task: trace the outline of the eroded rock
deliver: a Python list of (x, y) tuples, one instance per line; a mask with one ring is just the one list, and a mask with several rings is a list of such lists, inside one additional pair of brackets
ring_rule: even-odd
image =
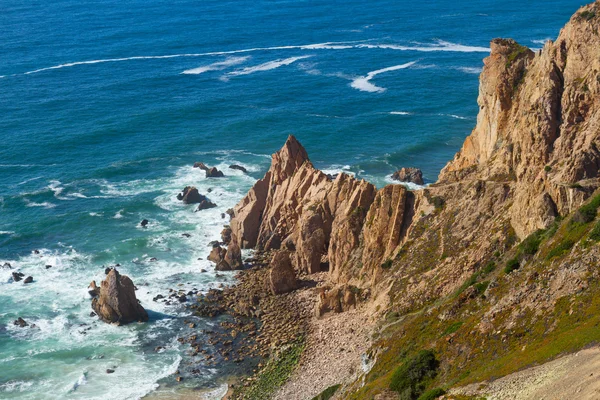
[(130, 278), (124, 275), (120, 275), (116, 269), (111, 269), (105, 279), (101, 283), (99, 297), (92, 299), (92, 307), (100, 319), (108, 323), (125, 324), (137, 321), (142, 322), (148, 321), (148, 315), (145, 309), (139, 303), (136, 297), (134, 285)]

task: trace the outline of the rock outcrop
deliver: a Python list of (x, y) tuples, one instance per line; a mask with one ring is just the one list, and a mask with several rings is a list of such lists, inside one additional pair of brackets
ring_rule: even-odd
[(424, 184), (422, 172), (419, 168), (408, 168), (404, 167), (397, 171), (392, 174), (391, 179), (403, 182), (408, 182), (420, 185)]
[(600, 36), (595, 33), (598, 28), (597, 14), (596, 3), (580, 10), (561, 31), (556, 42), (548, 41), (540, 52), (535, 53), (511, 40), (497, 39), (491, 42), (491, 54), (484, 62), (478, 101), (480, 109), (476, 127), (452, 162), (443, 169), (439, 178), (440, 182), (454, 182), (467, 179), (479, 179), (509, 182), (514, 188), (514, 204), (510, 209), (511, 223), (521, 239), (539, 228), (546, 228), (558, 214), (563, 215), (577, 208), (598, 185), (600, 166), (600, 104), (597, 97), (600, 90)]
[(200, 203), (207, 200), (205, 196), (200, 194), (196, 188), (192, 186), (186, 186), (181, 193), (177, 194), (177, 199), (184, 202), (186, 204), (195, 204)]
[[(92, 308), (100, 319), (108, 323), (113, 323), (121, 325), (133, 322), (144, 322), (148, 321), (148, 315), (145, 309), (139, 303), (135, 294), (135, 288), (130, 278), (124, 275), (120, 275), (116, 269), (111, 269), (105, 279), (101, 283), (98, 297), (92, 299)], [(92, 286), (96, 286), (94, 281)]]
[(215, 178), (224, 177), (224, 176), (223, 172), (219, 170), (215, 167), (213, 167), (206, 170), (206, 177), (209, 178)]

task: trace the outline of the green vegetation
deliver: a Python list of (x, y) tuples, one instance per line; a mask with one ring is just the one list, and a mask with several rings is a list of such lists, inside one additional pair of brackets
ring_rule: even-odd
[(400, 400), (416, 400), (425, 390), (428, 384), (437, 374), (439, 366), (439, 362), (436, 358), (434, 353), (430, 350), (421, 350), (413, 357), (406, 361), (395, 370), (391, 378), (390, 389), (399, 393)]
[(438, 196), (436, 196), (431, 199), (434, 206), (435, 210), (439, 210), (443, 209), (444, 205), (445, 205), (445, 201), (442, 197)]
[(600, 221), (598, 221), (590, 233), (589, 238), (597, 242), (600, 241)]
[(463, 322), (462, 321), (458, 321), (453, 323), (443, 332), (442, 336), (446, 336), (456, 332), (463, 324)]
[(249, 388), (243, 388), (244, 399), (253, 400), (260, 400), (271, 397), (287, 380), (295, 368), (298, 363), (304, 347), (304, 341), (302, 337), (298, 341), (289, 345), (278, 354), (270, 359), (265, 367), (261, 370), (256, 379)]
[(393, 260), (392, 259), (388, 259), (380, 265), (384, 269), (389, 269), (391, 268), (393, 264)]
[(578, 15), (578, 19), (580, 20), (584, 20), (589, 21), (595, 18), (596, 16), (596, 15), (595, 11), (586, 11), (588, 10), (581, 12)]
[(493, 261), (491, 261), (487, 263), (482, 270), (482, 274), (486, 275), (494, 271), (496, 267), (496, 263)]
[(329, 387), (326, 389), (321, 393), (313, 398), (312, 400), (329, 400), (337, 391), (341, 386), (342, 385), (338, 384)]
[(488, 287), (490, 283), (489, 281), (485, 281), (475, 284), (474, 286), (477, 292), (477, 294), (483, 294)]
[(419, 400), (433, 400), (445, 394), (446, 392), (444, 389), (440, 388), (437, 388), (429, 390), (421, 395), (418, 399)]
[(530, 255), (536, 254), (538, 250), (541, 243), (545, 238), (546, 230), (537, 230), (526, 238), (523, 242), (519, 244), (519, 249), (523, 254)]
[(524, 54), (526, 54), (529, 49), (528, 48), (517, 43), (514, 43), (513, 49), (512, 50), (510, 54), (508, 54), (507, 58), (506, 67), (509, 68), (512, 64), (513, 62), (517, 60), (518, 57)]
[(518, 259), (518, 258), (515, 257), (507, 261), (504, 271), (507, 274), (509, 274), (514, 271), (520, 268), (520, 263)]
[(546, 173), (547, 172), (550, 172), (552, 170), (551, 166), (547, 165), (546, 165), (544, 169)]
[(593, 197), (592, 200), (582, 206), (576, 211), (571, 220), (571, 224), (582, 223), (588, 223), (592, 221), (596, 218), (597, 214), (597, 210), (600, 205), (600, 194)]

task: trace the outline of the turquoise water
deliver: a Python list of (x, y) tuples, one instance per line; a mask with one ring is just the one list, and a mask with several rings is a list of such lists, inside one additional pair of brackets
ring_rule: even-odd
[[(292, 132), (305, 145), (315, 165), (331, 173), (343, 170), (382, 185), (389, 183), (389, 175), (400, 166), (419, 166), (430, 183), (459, 147), (476, 122), (478, 77), (492, 37), (512, 37), (531, 48), (540, 48), (544, 40), (553, 37), (581, 3), (573, 1), (517, 1), (391, 2), (255, 1), (251, 2), (179, 1), (28, 2), (4, 0), (0, 17), (0, 110), (0, 265), (9, 262), (14, 269), (0, 269), (0, 398), (139, 398), (155, 390), (175, 387), (172, 372), (188, 368), (189, 356), (175, 338), (185, 333), (185, 307), (153, 302), (151, 298), (172, 288), (205, 290), (233, 280), (231, 276), (216, 277), (206, 258), (209, 242), (218, 238), (223, 223), (221, 213), (235, 204), (269, 166), (270, 157)], [(137, 295), (152, 316), (149, 324), (112, 327), (90, 318), (90, 302), (86, 289), (91, 280), (101, 280), (105, 266), (117, 263), (139, 288)], [(193, 183), (220, 207), (198, 213), (174, 199), (178, 191)], [(183, 381), (190, 387), (212, 385), (224, 371), (200, 366), (201, 372)], [(219, 167), (228, 176), (212, 181), (190, 166), (198, 160)], [(34, 277), (34, 284), (13, 283), (9, 276), (17, 270)], [(20, 315), (39, 329), (17, 328), (11, 322)], [(232, 162), (248, 167), (249, 175), (226, 168)], [(138, 226), (144, 217), (151, 221), (147, 230)], [(115, 366), (114, 375), (104, 371)], [(158, 344), (167, 349), (156, 353)]]

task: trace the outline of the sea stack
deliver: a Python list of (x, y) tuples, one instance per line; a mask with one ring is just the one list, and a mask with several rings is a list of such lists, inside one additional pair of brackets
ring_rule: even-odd
[(111, 269), (105, 280), (102, 281), (99, 290), (99, 295), (92, 300), (92, 308), (100, 318), (105, 322), (120, 325), (135, 322), (148, 322), (148, 315), (145, 309), (139, 303), (135, 294), (135, 288), (132, 281), (128, 276), (122, 275), (115, 269)]

